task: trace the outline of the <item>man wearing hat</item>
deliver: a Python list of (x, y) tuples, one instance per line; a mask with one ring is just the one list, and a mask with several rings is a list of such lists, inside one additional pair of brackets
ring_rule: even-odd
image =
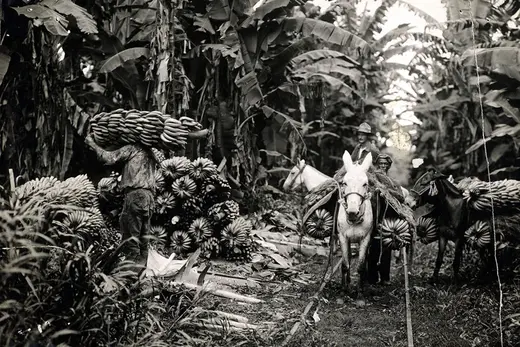
[[(368, 259), (368, 282), (371, 284), (379, 283), (383, 285), (388, 284), (390, 279), (391, 249), (382, 247), (382, 243), (381, 236), (377, 228), (384, 218), (397, 218), (398, 214), (389, 205), (387, 209), (384, 206), (384, 200), (377, 193), (380, 207), (379, 212), (377, 212), (377, 219), (369, 248)], [(393, 162), (391, 157), (386, 154), (379, 154), (375, 161), (376, 168), (375, 172), (380, 182), (384, 183), (389, 193), (397, 199), (400, 203), (404, 203), (404, 198), (398, 185), (388, 176), (388, 172)], [(373, 200), (372, 203), (374, 212), (377, 208), (377, 200)]]
[(375, 164), (375, 160), (380, 153), (377, 147), (371, 143), (370, 138), (373, 134), (370, 125), (365, 122), (360, 124), (357, 131), (357, 135), (358, 143), (354, 149), (351, 156), (354, 163), (362, 162), (368, 153), (372, 153), (372, 157)]

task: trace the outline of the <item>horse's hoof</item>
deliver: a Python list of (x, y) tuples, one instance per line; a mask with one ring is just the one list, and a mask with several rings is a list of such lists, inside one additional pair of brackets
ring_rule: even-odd
[(364, 307), (366, 306), (366, 302), (365, 299), (357, 299), (355, 302), (355, 306), (358, 307)]

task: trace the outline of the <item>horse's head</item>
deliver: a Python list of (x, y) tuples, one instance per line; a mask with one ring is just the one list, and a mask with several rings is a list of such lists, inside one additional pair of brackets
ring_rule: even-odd
[(406, 203), (413, 209), (420, 205), (426, 203), (434, 203), (434, 198), (438, 192), (436, 187), (435, 182), (438, 178), (444, 177), (444, 175), (433, 168), (430, 168), (422, 175), (418, 178), (413, 187), (410, 191), (410, 196), (406, 199)]
[(283, 185), (283, 189), (286, 191), (297, 189), (299, 187), (303, 184), (304, 184), (304, 178), (302, 174), (306, 166), (305, 160), (299, 160), (299, 162), (292, 168)]
[(369, 153), (361, 164), (354, 164), (348, 151), (344, 151), (343, 160), (346, 172), (342, 182), (342, 193), (345, 205), (347, 216), (350, 221), (356, 221), (361, 217), (364, 212), (363, 204), (368, 197), (369, 199), (368, 181), (367, 172), (371, 165), (372, 161), (372, 155)]

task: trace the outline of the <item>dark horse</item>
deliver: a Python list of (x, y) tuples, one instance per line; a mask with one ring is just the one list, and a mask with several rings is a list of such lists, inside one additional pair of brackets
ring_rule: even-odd
[[(438, 281), (438, 276), (441, 267), (448, 240), (455, 242), (455, 255), (453, 265), (453, 275), (456, 282), (460, 281), (459, 274), (465, 242), (464, 232), (469, 228), (469, 209), (464, 199), (462, 194), (455, 185), (450, 182), (446, 176), (434, 169), (430, 169), (418, 179), (410, 193), (412, 200), (411, 205), (414, 209), (416, 213), (416, 217), (422, 216), (435, 218), (439, 227), (439, 231), (438, 252), (433, 275), (430, 281), (434, 283)], [(431, 208), (424, 208), (429, 205)], [(422, 208), (416, 209), (417, 206)]]

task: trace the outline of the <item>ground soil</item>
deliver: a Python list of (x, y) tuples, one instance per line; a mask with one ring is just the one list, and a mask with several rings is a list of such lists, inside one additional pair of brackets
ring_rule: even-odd
[[(411, 293), (414, 346), (431, 347), (500, 346), (497, 323), (498, 304), (495, 286), (491, 284), (477, 286), (468, 284), (457, 286), (451, 285), (450, 269), (451, 258), (449, 253), (442, 271), (442, 283), (435, 286), (428, 284), (427, 279), (433, 268), (435, 245), (419, 247), (416, 258), (416, 264), (411, 281)], [(326, 287), (319, 301), (318, 310), (311, 310), (306, 321), (292, 339), (288, 346), (352, 346), (407, 346), (405, 311), (404, 280), (399, 268), (394, 261), (391, 285), (367, 287), (366, 306), (358, 307), (353, 299), (342, 290), (338, 275)], [(299, 256), (298, 277), (306, 279), (310, 283), (306, 284), (285, 277), (281, 271), (271, 283), (264, 283), (257, 288), (241, 289), (242, 293), (252, 295), (264, 300), (261, 304), (241, 304), (227, 300), (208, 299), (207, 304), (214, 308), (248, 317), (252, 324), (270, 323), (260, 331), (242, 335), (232, 334), (218, 342), (218, 346), (280, 346), (318, 288), (328, 260), (323, 257), (305, 258)], [(515, 338), (505, 333), (505, 346), (513, 346)], [(232, 268), (237, 272), (243, 272), (251, 265), (246, 264)], [(509, 303), (506, 297), (505, 306)]]

